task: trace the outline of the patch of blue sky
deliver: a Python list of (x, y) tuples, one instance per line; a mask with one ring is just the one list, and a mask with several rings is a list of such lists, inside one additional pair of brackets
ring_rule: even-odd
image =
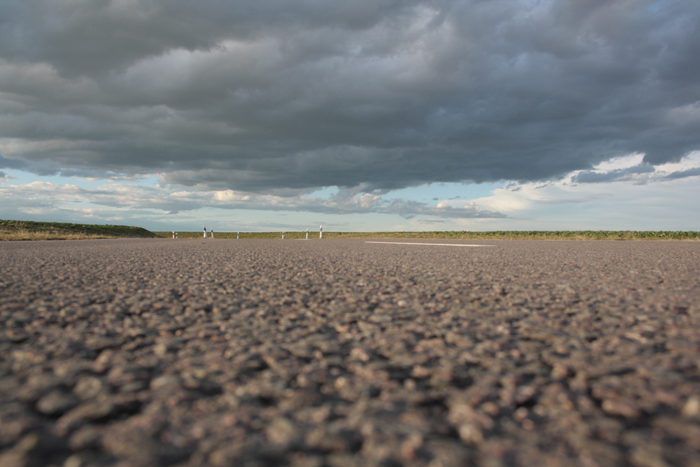
[[(57, 178), (59, 177), (47, 176), (43, 177), (33, 174), (19, 170), (6, 168), (1, 170), (8, 176), (7, 185), (23, 185), (31, 183), (37, 181), (45, 181), (53, 183), (57, 183), (50, 180), (53, 178)], [(62, 181), (61, 183), (66, 183)]]
[(661, 9), (663, 7), (668, 4), (675, 3), (679, 0), (660, 0), (658, 1), (653, 3), (646, 8), (653, 13), (658, 13)]
[[(435, 202), (455, 199), (470, 200), (490, 196), (495, 189), (504, 185), (504, 183), (490, 183), (474, 184), (452, 183), (432, 183), (390, 191), (382, 197), (386, 199), (402, 199), (423, 202), (430, 204)], [(339, 192), (338, 186), (330, 186), (324, 187), (304, 196), (308, 198), (316, 198), (327, 199)]]
[(399, 198), (423, 202), (430, 204), (442, 201), (458, 199), (470, 201), (469, 200), (490, 196), (495, 189), (504, 185), (503, 183), (490, 183), (474, 184), (452, 183), (434, 183), (391, 191), (384, 198)]
[(338, 186), (327, 186), (329, 187), (324, 187), (317, 190), (313, 192), (303, 196), (307, 198), (316, 198), (327, 199), (334, 195), (338, 192)]
[(133, 184), (139, 186), (158, 186), (160, 183), (158, 176), (150, 175), (148, 176), (139, 176), (131, 179), (126, 183)]

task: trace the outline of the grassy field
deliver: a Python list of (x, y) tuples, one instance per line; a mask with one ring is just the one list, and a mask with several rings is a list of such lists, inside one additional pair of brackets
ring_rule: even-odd
[[(323, 239), (353, 238), (420, 239), (476, 239), (499, 240), (503, 239), (514, 240), (657, 240), (700, 240), (700, 232), (658, 231), (501, 231), (479, 232), (455, 231), (437, 231), (433, 232), (323, 232)], [(277, 232), (240, 232), (240, 239), (281, 239), (282, 231)], [(178, 232), (178, 238), (203, 238), (203, 232)], [(215, 232), (215, 238), (222, 239), (236, 239), (237, 232)], [(285, 239), (300, 239), (305, 238), (306, 232), (285, 232)], [(172, 232), (154, 232), (160, 236), (166, 238), (172, 238)], [(309, 239), (318, 239), (320, 233), (317, 231), (309, 233)]]
[(115, 225), (99, 225), (43, 222), (0, 220), (0, 240), (56, 240), (79, 239), (129, 238), (157, 238), (157, 235), (145, 229), (138, 227)]

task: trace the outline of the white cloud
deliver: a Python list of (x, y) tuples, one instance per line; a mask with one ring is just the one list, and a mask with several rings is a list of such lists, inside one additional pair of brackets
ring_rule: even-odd
[(609, 172), (609, 171), (627, 168), (643, 164), (644, 154), (635, 153), (633, 154), (616, 157), (600, 163), (593, 167), (593, 171), (605, 172)]
[[(526, 224), (542, 228), (547, 224), (556, 228), (579, 228), (656, 229), (677, 229), (696, 230), (700, 228), (700, 170), (700, 152), (694, 152), (677, 163), (652, 166), (642, 163), (643, 155), (637, 154), (616, 158), (596, 166), (594, 171), (574, 171), (560, 180), (543, 183), (512, 183), (494, 190), (492, 195), (474, 200), (478, 205), (508, 214), (512, 225), (516, 225), (524, 219), (530, 219)], [(575, 183), (583, 174), (598, 177), (602, 181), (593, 183)]]
[(0, 198), (5, 202), (5, 208), (22, 205), (23, 213), (33, 208), (32, 203), (59, 209), (74, 203), (89, 203), (93, 210), (107, 208), (123, 210), (152, 210), (172, 214), (209, 208), (216, 208), (226, 210), (299, 211), (332, 214), (342, 214), (375, 213), (397, 215), (408, 219), (418, 216), (430, 216), (448, 218), (503, 217), (501, 213), (481, 210), (473, 203), (460, 206), (442, 205), (433, 207), (421, 202), (399, 199), (386, 199), (381, 195), (354, 190), (341, 189), (327, 198), (307, 196), (289, 196), (263, 195), (226, 190), (216, 191), (185, 191), (169, 186), (139, 186), (110, 183), (94, 188), (84, 188), (70, 184), (60, 184), (42, 181), (37, 181), (26, 184), (0, 186)]
[(218, 191), (214, 193), (213, 199), (217, 201), (225, 202), (240, 201), (247, 201), (252, 198), (248, 195), (237, 193), (232, 190), (224, 190), (222, 191)]
[(681, 172), (700, 167), (700, 151), (694, 151), (687, 156), (683, 158), (679, 161), (674, 163), (669, 163), (663, 164), (656, 166), (656, 170), (667, 175), (673, 173), (677, 172)]

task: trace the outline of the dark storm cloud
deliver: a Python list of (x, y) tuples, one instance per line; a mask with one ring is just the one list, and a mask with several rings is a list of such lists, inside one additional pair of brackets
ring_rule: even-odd
[(700, 146), (700, 2), (693, 0), (530, 1), (368, 0), (338, 2), (327, 0), (207, 2), (136, 0), (5, 0), (0, 7), (0, 168), (17, 168), (40, 174), (160, 174), (162, 181), (207, 189), (231, 189), (262, 193), (303, 193), (320, 186), (365, 187), (370, 193), (435, 182), (518, 180), (543, 180), (592, 167), (603, 160), (634, 152), (646, 153), (645, 162), (656, 165), (677, 160)]
[(24, 169), (28, 165), (26, 161), (20, 160), (16, 160), (3, 158), (0, 154), (0, 168), (20, 169)]
[(666, 179), (671, 180), (689, 177), (696, 176), (700, 176), (700, 167), (696, 168), (693, 168), (681, 171), (674, 172), (669, 174), (664, 177)]

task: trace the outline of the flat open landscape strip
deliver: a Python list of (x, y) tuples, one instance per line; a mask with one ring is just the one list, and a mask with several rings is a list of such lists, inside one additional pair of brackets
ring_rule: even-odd
[(466, 247), (491, 247), (495, 245), (477, 245), (471, 244), (449, 243), (435, 243), (413, 242), (398, 242), (376, 241), (365, 241), (365, 243), (372, 244), (380, 244), (403, 245), (409, 245), (440, 246)]
[(2, 242), (0, 251), (0, 465), (165, 466), (485, 466), (700, 466), (700, 242), (469, 241), (491, 248), (440, 248), (371, 244), (359, 239), (313, 241), (122, 239), (73, 242)]
[[(424, 231), (402, 232), (332, 232), (324, 231), (323, 235), (324, 239), (450, 239), (521, 240), (671, 240), (700, 241), (700, 232), (694, 231), (487, 231), (483, 232), (455, 231)], [(274, 232), (215, 232), (216, 238), (225, 239), (235, 238), (246, 239), (281, 239), (282, 231)], [(285, 231), (285, 239), (300, 239), (306, 236), (306, 231)], [(203, 238), (203, 230), (194, 232), (178, 232), (179, 238)], [(319, 239), (319, 231), (310, 230), (308, 239)], [(154, 232), (159, 236), (165, 238), (171, 238), (173, 232)]]

